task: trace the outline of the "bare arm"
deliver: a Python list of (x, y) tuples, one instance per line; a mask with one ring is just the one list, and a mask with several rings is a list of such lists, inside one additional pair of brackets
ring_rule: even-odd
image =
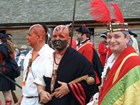
[(39, 99), (40, 103), (44, 103), (44, 104), (49, 102), (52, 98), (50, 94), (50, 92), (49, 94), (46, 90), (45, 92), (45, 86), (44, 86), (37, 84), (36, 83), (38, 91), (40, 100)]

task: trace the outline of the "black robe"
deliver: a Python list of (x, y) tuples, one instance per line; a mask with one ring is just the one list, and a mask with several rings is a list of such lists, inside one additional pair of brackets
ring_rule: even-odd
[[(65, 54), (64, 55), (59, 65), (57, 72), (57, 77), (55, 85), (55, 88), (57, 88), (59, 87), (59, 83), (58, 85), (57, 81), (60, 81), (68, 83), (73, 80), (77, 78), (88, 74), (94, 78), (95, 78), (95, 75), (93, 71), (93, 67), (91, 63), (82, 55), (78, 52), (70, 47), (68, 47)], [(88, 103), (93, 94), (97, 92), (98, 90), (98, 89), (95, 82), (93, 85), (89, 85), (84, 81), (80, 81), (82, 82), (72, 84), (68, 84), (68, 85), (70, 92), (66, 95), (61, 98), (57, 98), (53, 97), (51, 101), (44, 105), (86, 105), (86, 103)], [(46, 85), (46, 91), (50, 92), (50, 83), (51, 79), (47, 77), (44, 77), (44, 78)]]

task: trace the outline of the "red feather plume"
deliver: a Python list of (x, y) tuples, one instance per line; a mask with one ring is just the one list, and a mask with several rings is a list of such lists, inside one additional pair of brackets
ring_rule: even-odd
[(111, 3), (111, 7), (112, 5), (114, 9), (115, 21), (120, 21), (118, 22), (124, 23), (124, 20), (123, 15), (119, 7), (116, 3)]
[(89, 11), (91, 15), (93, 18), (93, 20), (105, 23), (107, 23), (111, 22), (111, 19), (110, 12), (106, 4), (103, 0), (92, 0), (90, 3), (90, 10)]

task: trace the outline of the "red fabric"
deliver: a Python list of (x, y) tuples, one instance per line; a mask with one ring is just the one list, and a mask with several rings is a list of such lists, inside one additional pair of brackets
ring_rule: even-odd
[(92, 63), (93, 54), (93, 50), (94, 46), (91, 41), (88, 41), (86, 42), (77, 49), (78, 51), (79, 52), (83, 55)]
[(72, 39), (72, 43), (71, 41), (71, 37), (68, 42), (71, 47), (75, 49), (76, 49), (76, 44), (77, 46), (76, 41), (73, 37)]
[(5, 105), (12, 105), (12, 100), (6, 100), (5, 103)]
[(106, 45), (102, 42), (100, 42), (98, 46), (98, 51), (100, 56), (100, 60), (103, 66), (104, 66), (106, 61), (107, 49)]
[[(3, 58), (3, 56), (0, 52), (0, 64), (2, 64)], [(4, 73), (6, 71), (6, 67), (4, 66), (2, 66), (2, 72)]]
[(70, 87), (73, 92), (73, 93), (78, 101), (79, 101), (80, 105), (85, 105), (86, 103), (86, 97), (83, 87), (82, 88), (81, 84), (77, 83), (75, 84), (69, 84)]
[(110, 49), (106, 46), (104, 42), (103, 41), (99, 43), (98, 47), (98, 51), (100, 56), (100, 60), (103, 66), (104, 66), (107, 60), (112, 53)]
[[(93, 58), (94, 54), (93, 56), (94, 52), (93, 54), (93, 49), (95, 49), (93, 43), (90, 41), (88, 41), (86, 42), (78, 48), (78, 52), (79, 52), (83, 55), (92, 63), (94, 62), (92, 62)], [(100, 82), (99, 78), (96, 72), (95, 71), (96, 79), (96, 84), (99, 84)]]
[(2, 64), (3, 57), (1, 53), (0, 54), (0, 64)]
[[(108, 74), (107, 78), (104, 83), (103, 87), (101, 88), (99, 100), (99, 105), (100, 105), (104, 97), (108, 92), (121, 78), (128, 72), (130, 71), (128, 70), (131, 70), (134, 66), (139, 65), (140, 59), (140, 57), (136, 56), (134, 58), (134, 56), (127, 59), (127, 60), (122, 67), (119, 75), (116, 81), (112, 84), (114, 76), (115, 76), (116, 71), (120, 65), (123, 59), (129, 54), (135, 52), (135, 50), (130, 46), (121, 53), (123, 54), (121, 54), (113, 65), (109, 73)], [(133, 61), (138, 61), (136, 62)]]

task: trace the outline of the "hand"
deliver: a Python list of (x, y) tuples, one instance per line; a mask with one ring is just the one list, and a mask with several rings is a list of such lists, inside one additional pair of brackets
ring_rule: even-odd
[(42, 104), (48, 103), (51, 99), (52, 101), (52, 98), (50, 94), (50, 93), (47, 92), (42, 90), (40, 93), (40, 103), (44, 103)]
[(59, 88), (55, 89), (55, 97), (57, 98), (61, 98), (67, 94), (69, 93), (69, 89), (68, 88), (67, 83), (58, 81), (58, 82), (61, 86)]

